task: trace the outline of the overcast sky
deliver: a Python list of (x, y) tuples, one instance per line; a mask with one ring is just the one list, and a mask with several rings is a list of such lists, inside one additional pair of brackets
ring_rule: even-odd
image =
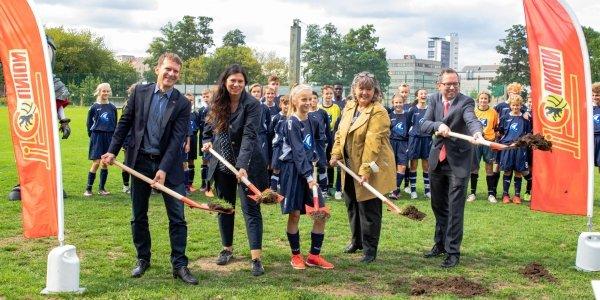
[[(151, 40), (160, 34), (159, 29), (168, 22), (177, 22), (185, 15), (213, 17), (213, 39), (217, 47), (221, 45), (223, 36), (227, 31), (239, 28), (246, 36), (246, 45), (262, 51), (274, 51), (280, 56), (289, 59), (289, 29), (294, 18), (300, 19), (304, 37), (308, 24), (324, 25), (328, 23), (334, 24), (342, 34), (366, 24), (373, 24), (380, 39), (379, 46), (386, 49), (388, 58), (400, 58), (406, 54), (414, 54), (419, 58), (426, 58), (427, 37), (444, 36), (452, 32), (459, 33), (459, 66), (498, 63), (500, 59), (494, 48), (505, 35), (505, 30), (514, 24), (524, 24), (523, 4), (520, 0), (368, 0), (270, 0), (260, 1), (238, 0), (204, 0), (200, 1), (182, 0), (37, 0), (38, 10), (46, 27), (62, 26), (66, 28), (87, 29), (104, 38), (107, 47), (117, 54), (143, 56)], [(600, 0), (564, 0), (570, 5), (582, 25), (589, 26), (600, 32)]]

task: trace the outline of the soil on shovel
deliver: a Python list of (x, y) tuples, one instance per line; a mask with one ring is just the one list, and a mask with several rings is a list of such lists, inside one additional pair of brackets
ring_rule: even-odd
[(465, 298), (483, 295), (487, 293), (489, 290), (480, 284), (470, 281), (461, 276), (462, 277), (436, 278), (427, 278), (429, 277), (417, 278), (411, 285), (410, 294), (414, 296), (428, 295), (446, 293), (454, 294), (459, 297)]
[(532, 262), (522, 269), (521, 268), (520, 273), (529, 279), (534, 282), (539, 282), (543, 279), (549, 282), (556, 282), (556, 278), (552, 275), (549, 272), (544, 266), (537, 262)]
[(532, 147), (539, 150), (544, 151), (552, 151), (552, 142), (548, 141), (542, 134), (533, 134), (529, 133), (519, 138), (514, 145), (517, 147)]
[(312, 219), (316, 221), (326, 221), (330, 218), (330, 214), (325, 211), (319, 210), (317, 210), (310, 213), (309, 214)]
[(418, 210), (415, 206), (411, 205), (410, 205), (403, 209), (402, 210), (401, 214), (413, 220), (421, 221), (422, 220), (425, 218), (426, 214)]
[(275, 192), (270, 189), (266, 189), (266, 190), (262, 192), (259, 198), (259, 203), (266, 204), (277, 204), (278, 202), (277, 200), (279, 195)]

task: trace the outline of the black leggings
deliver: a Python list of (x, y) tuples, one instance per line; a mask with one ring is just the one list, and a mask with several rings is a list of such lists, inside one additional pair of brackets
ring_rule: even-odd
[[(223, 199), (234, 206), (236, 202), (236, 190), (240, 198), (242, 210), (244, 216), (249, 244), (251, 250), (257, 250), (262, 249), (262, 242), (263, 226), (262, 217), (259, 204), (247, 196), (248, 192), (247, 188), (239, 185), (235, 176), (230, 174), (223, 173), (217, 169), (214, 173), (214, 178), (216, 193), (217, 197)], [(224, 214), (220, 213), (218, 217), (219, 228), (223, 247), (230, 247), (233, 245), (234, 223), (235, 214)]]

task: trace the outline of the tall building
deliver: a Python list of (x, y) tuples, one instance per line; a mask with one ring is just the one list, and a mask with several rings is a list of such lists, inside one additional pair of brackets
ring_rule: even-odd
[(497, 76), (497, 72), (499, 65), (470, 65), (468, 66), (464, 66), (458, 73), (460, 77), (461, 83), (460, 89), (462, 93), (467, 94), (474, 93), (478, 93), (481, 91), (490, 89), (490, 81)]
[(458, 67), (458, 53), (459, 41), (457, 33), (452, 33), (444, 38), (440, 37), (430, 37), (428, 40), (428, 47), (427, 58), (431, 60), (441, 61), (442, 68), (452, 68), (456, 70)]
[(407, 83), (411, 88), (411, 93), (413, 92), (418, 88), (424, 88), (428, 90), (428, 92), (434, 92), (436, 89), (436, 80), (438, 75), (442, 68), (440, 61), (423, 59), (418, 59), (413, 55), (405, 55), (403, 59), (389, 59), (387, 60), (390, 79), (390, 84), (388, 91), (387, 99), (391, 99), (400, 84)]

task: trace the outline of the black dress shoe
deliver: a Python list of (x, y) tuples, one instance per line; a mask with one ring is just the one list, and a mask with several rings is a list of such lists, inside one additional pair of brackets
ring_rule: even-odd
[(375, 256), (370, 255), (366, 255), (359, 261), (362, 263), (368, 264), (374, 262), (375, 260)]
[(443, 268), (448, 268), (455, 267), (459, 262), (459, 256), (457, 255), (448, 255), (442, 263), (441, 266)]
[(184, 266), (173, 270), (173, 277), (175, 278), (179, 278), (184, 282), (188, 284), (196, 285), (198, 284), (198, 280), (192, 275), (188, 268)]
[(251, 272), (253, 276), (260, 276), (264, 274), (265, 272), (264, 268), (262, 265), (261, 261), (258, 259), (253, 259), (252, 262), (252, 268)]
[(436, 245), (434, 245), (431, 250), (423, 255), (426, 258), (430, 258), (439, 256), (443, 254), (446, 254), (446, 252), (443, 248)]
[(364, 248), (355, 245), (351, 243), (344, 249), (344, 253), (354, 253), (359, 250), (361, 250)]
[(141, 277), (150, 266), (150, 263), (147, 261), (142, 259), (138, 259), (137, 263), (135, 267), (132, 271), (131, 276), (135, 278), (137, 278)]

